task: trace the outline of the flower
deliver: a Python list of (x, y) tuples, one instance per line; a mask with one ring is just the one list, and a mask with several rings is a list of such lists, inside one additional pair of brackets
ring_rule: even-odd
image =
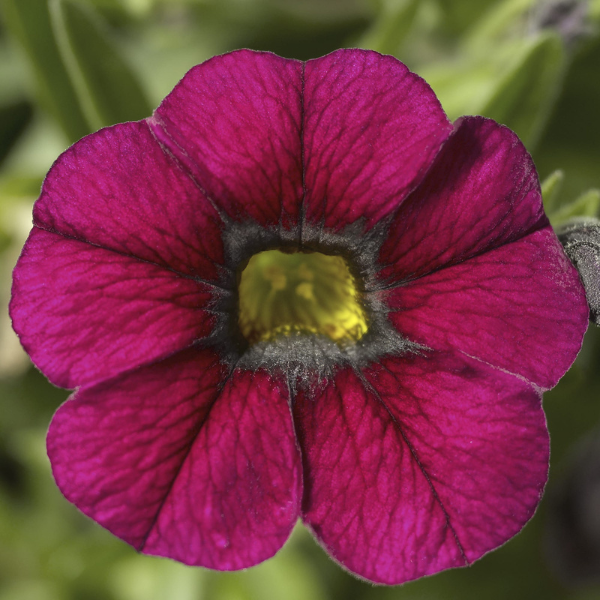
[(583, 287), (544, 215), (537, 176), (530, 157), (513, 132), (485, 118), (467, 117), (450, 124), (429, 86), (394, 58), (363, 50), (342, 50), (306, 63), (245, 50), (216, 57), (192, 69), (148, 120), (109, 127), (81, 140), (62, 155), (49, 172), (34, 210), (34, 226), (15, 271), (11, 313), (16, 331), (34, 362), (54, 384), (78, 390), (56, 413), (48, 433), (48, 452), (58, 487), (81, 511), (142, 552), (221, 570), (245, 569), (276, 554), (300, 517), (331, 556), (351, 572), (375, 582), (394, 584), (472, 562), (518, 533), (535, 511), (547, 479), (549, 443), (540, 392), (555, 385), (577, 355), (589, 317)]

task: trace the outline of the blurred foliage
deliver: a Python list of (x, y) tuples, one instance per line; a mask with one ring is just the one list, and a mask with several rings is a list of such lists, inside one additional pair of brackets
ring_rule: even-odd
[[(524, 532), (468, 569), (450, 571), (397, 588), (378, 588), (354, 579), (326, 557), (300, 525), (277, 557), (247, 572), (226, 574), (191, 568), (166, 560), (141, 556), (78, 513), (54, 487), (44, 447), (45, 431), (52, 414), (68, 394), (51, 386), (29, 364), (10, 328), (7, 315), (11, 271), (30, 226), (31, 207), (47, 168), (67, 145), (102, 125), (147, 116), (189, 68), (215, 54), (245, 46), (303, 59), (319, 56), (342, 46), (360, 46), (395, 55), (430, 82), (451, 118), (466, 114), (484, 114), (507, 124), (521, 136), (532, 153), (542, 179), (545, 206), (555, 224), (573, 215), (597, 215), (600, 202), (600, 1), (477, 0), (0, 0), (0, 386), (3, 408), (0, 424), (0, 600), (93, 600), (216, 599), (239, 600), (355, 598), (416, 600), (533, 598), (586, 600), (600, 597), (600, 585), (569, 587), (558, 579), (545, 558), (544, 533), (548, 516), (544, 503)], [(590, 329), (576, 365), (544, 400), (553, 443), (549, 489), (569, 464), (563, 460), (575, 443), (600, 422), (600, 334)]]
[(104, 126), (118, 122), (142, 118), (148, 114), (150, 109), (134, 74), (126, 65), (110, 41), (106, 39), (99, 19), (85, 5), (67, 0), (4, 0), (3, 6), (6, 26), (13, 34), (27, 54), (35, 79), (40, 102), (58, 121), (71, 141), (75, 141), (84, 135)]
[(564, 180), (564, 172), (558, 169), (549, 175), (546, 179), (541, 182), (541, 189), (544, 207), (547, 212), (554, 212), (558, 207), (558, 203), (560, 192), (562, 188)]
[(571, 219), (577, 217), (597, 217), (600, 212), (600, 191), (596, 189), (590, 189), (571, 202), (563, 206), (551, 215), (551, 222), (554, 228), (561, 225)]

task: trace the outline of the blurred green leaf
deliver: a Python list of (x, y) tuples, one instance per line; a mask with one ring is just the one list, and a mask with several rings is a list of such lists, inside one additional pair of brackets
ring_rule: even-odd
[(550, 215), (550, 220), (553, 226), (555, 227), (574, 217), (593, 217), (598, 216), (600, 209), (600, 190), (596, 189), (591, 189), (580, 196), (574, 201), (564, 206), (559, 210)]
[[(43, 181), (41, 177), (17, 175), (5, 175), (0, 178), (0, 217), (3, 210), (12, 210), (14, 207), (13, 203), (30, 199), (32, 204), (36, 197), (39, 195), (41, 186)], [(0, 228), (2, 223), (0, 220)]]
[(102, 24), (89, 7), (69, 0), (3, 0), (5, 19), (8, 27), (24, 49), (31, 65), (42, 102), (60, 124), (70, 141), (74, 141), (101, 127), (123, 121), (136, 120), (150, 115), (151, 109), (134, 74), (122, 59), (107, 35)]
[(0, 255), (10, 246), (12, 239), (8, 233), (6, 232), (4, 228), (0, 228)]
[(73, 142), (91, 132), (91, 128), (87, 121), (55, 40), (47, 2), (43, 0), (2, 0), (4, 23), (25, 51), (34, 75), (41, 104), (51, 113), (61, 126), (69, 140)]
[(169, 598), (176, 600), (198, 600), (205, 597), (204, 590), (206, 575), (204, 570), (190, 568), (184, 565), (171, 561), (162, 560), (158, 558), (132, 555), (114, 566), (109, 579), (109, 584), (116, 600), (163, 600)]
[(556, 170), (547, 177), (541, 184), (541, 189), (544, 207), (547, 213), (554, 211), (558, 205), (558, 200), (564, 179), (564, 172), (561, 170)]
[(0, 166), (31, 120), (33, 113), (33, 109), (30, 103), (26, 101), (18, 101), (0, 107)]
[(359, 47), (375, 50), (384, 54), (397, 54), (400, 46), (409, 32), (416, 16), (419, 6), (419, 0), (384, 0), (380, 14), (371, 27), (358, 42)]
[(464, 42), (467, 52), (475, 54), (488, 50), (506, 35), (514, 34), (516, 29), (525, 27), (525, 14), (535, 5), (536, 0), (505, 0), (500, 2), (496, 2), (491, 8), (472, 28)]
[(141, 119), (150, 115), (152, 109), (147, 101), (135, 75), (121, 57), (106, 34), (98, 16), (87, 7), (68, 0), (49, 0), (51, 20), (61, 54), (88, 120), (94, 129), (120, 122)]
[(530, 150), (535, 145), (542, 133), (558, 94), (565, 74), (566, 60), (562, 39), (555, 33), (547, 32), (530, 41), (526, 42), (520, 55), (510, 69), (500, 78), (491, 96), (478, 112), (506, 125), (518, 134), (521, 139)]
[(478, 0), (476, 3), (471, 0), (437, 0), (436, 4), (439, 6), (443, 13), (441, 26), (445, 32), (456, 34), (461, 34), (466, 31), (470, 31), (474, 23), (479, 22), (482, 17), (488, 14), (491, 8), (497, 5), (497, 0)]
[(494, 68), (488, 61), (475, 65), (466, 61), (457, 60), (452, 62), (442, 62), (424, 67), (418, 73), (431, 85), (449, 118), (453, 120), (463, 115), (477, 114), (479, 108), (489, 96), (490, 86), (494, 76)]
[(274, 558), (246, 571), (227, 574), (210, 572), (207, 580), (206, 597), (233, 600), (279, 600), (283, 598), (287, 600), (325, 600), (328, 596), (316, 571), (311, 563), (299, 549), (298, 541), (306, 535), (302, 525), (298, 524), (293, 533), (292, 537)]

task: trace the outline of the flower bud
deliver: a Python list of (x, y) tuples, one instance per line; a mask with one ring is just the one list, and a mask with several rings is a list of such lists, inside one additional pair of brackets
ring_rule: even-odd
[(557, 230), (558, 237), (563, 246), (568, 257), (578, 270), (586, 292), (586, 296), (590, 310), (590, 319), (597, 325), (599, 324), (600, 304), (600, 220), (593, 218), (579, 218), (570, 220)]

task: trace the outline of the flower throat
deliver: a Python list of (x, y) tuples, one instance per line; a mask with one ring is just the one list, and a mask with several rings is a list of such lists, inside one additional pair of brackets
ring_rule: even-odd
[(356, 282), (343, 258), (315, 252), (285, 252), (278, 250), (269, 250), (253, 255), (242, 272), (239, 282), (239, 326), (242, 334), (250, 344), (272, 340), (279, 336), (309, 334), (326, 336), (342, 347), (351, 344), (361, 339), (368, 329), (367, 321)]

